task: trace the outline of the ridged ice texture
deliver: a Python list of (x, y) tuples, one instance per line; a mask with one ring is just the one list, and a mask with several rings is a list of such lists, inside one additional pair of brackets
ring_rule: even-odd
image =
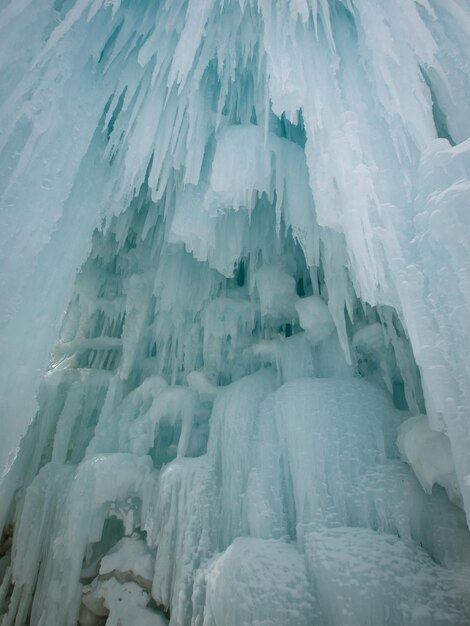
[[(198, 257), (228, 275), (243, 250), (235, 211), (242, 206), (250, 212), (256, 194), (273, 198), (279, 221), (282, 216), (302, 245), (309, 266), (317, 264), (322, 247), (330, 307), (346, 351), (344, 305), (351, 312), (350, 282), (364, 302), (394, 306), (407, 330), (422, 377), (431, 426), (449, 433), (463, 497), (468, 502), (468, 430), (464, 407), (469, 405), (469, 368), (463, 356), (469, 350), (468, 293), (468, 224), (464, 207), (468, 201), (469, 136), (468, 8), (463, 0), (417, 2), (405, 0), (392, 7), (386, 1), (303, 2), (238, 1), (224, 2), (110, 2), (83, 0), (73, 3), (5, 2), (0, 15), (2, 76), (1, 142), (3, 227), (2, 232), (2, 379), (7, 390), (20, 376), (26, 382), (24, 395), (2, 393), (5, 414), (18, 416), (3, 438), (2, 465), (8, 467), (34, 410), (34, 396), (70, 293), (73, 277), (89, 249), (91, 231), (107, 216), (121, 211), (147, 176), (154, 200), (166, 197), (168, 238), (182, 243)], [(301, 110), (306, 140), (304, 151), (295, 136), (273, 137), (270, 108), (278, 116), (295, 123)], [(217, 246), (227, 228), (233, 233), (228, 246)]]
[[(13, 549), (0, 559), (0, 611), (5, 625), (66, 626), (94, 619), (176, 625), (305, 623), (374, 625), (468, 623), (470, 540), (462, 507), (470, 517), (470, 221), (470, 11), (466, 0), (73, 0), (4, 0), (0, 6), (0, 403), (0, 525), (14, 523)], [(137, 588), (126, 563), (108, 579), (99, 569), (125, 535), (146, 544), (154, 566), (153, 581)], [(90, 615), (81, 594), (93, 596), (104, 615)]]

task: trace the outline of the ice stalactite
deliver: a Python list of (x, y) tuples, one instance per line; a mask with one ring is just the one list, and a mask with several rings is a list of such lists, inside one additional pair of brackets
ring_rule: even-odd
[(470, 12), (464, 0), (300, 0), (285, 2), (270, 0), (6, 0), (0, 8), (1, 346), (2, 435), (0, 445), (0, 617), (2, 625), (162, 626), (314, 625), (470, 624), (470, 419), (470, 254), (468, 207), (470, 196)]

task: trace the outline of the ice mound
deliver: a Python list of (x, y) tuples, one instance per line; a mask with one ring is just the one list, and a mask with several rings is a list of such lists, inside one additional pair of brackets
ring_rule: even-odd
[(193, 596), (194, 624), (237, 626), (248, 624), (255, 626), (284, 626), (288, 624), (308, 626), (314, 622), (318, 616), (308, 580), (304, 560), (293, 545), (278, 541), (241, 537), (236, 539), (222, 555), (216, 557), (197, 575)]
[(325, 624), (343, 624), (349, 626), (392, 623), (399, 625), (417, 624), (421, 625), (468, 624), (470, 614), (467, 599), (468, 590), (455, 589), (455, 582), (446, 571), (441, 569), (422, 551), (408, 547), (396, 537), (377, 533), (369, 529), (339, 527), (309, 534), (306, 539), (306, 551), (309, 568), (313, 573), (321, 602)]
[[(396, 453), (390, 435), (401, 419), (399, 414), (392, 406), (385, 394), (361, 380), (326, 379), (303, 379), (287, 383), (278, 390), (274, 397), (273, 406), (283, 463), (292, 482), (292, 496), (294, 500), (296, 523), (301, 537), (304, 528), (312, 524), (346, 524), (349, 520), (348, 504), (352, 488), (366, 471)], [(270, 428), (267, 415), (263, 421), (263, 427)]]

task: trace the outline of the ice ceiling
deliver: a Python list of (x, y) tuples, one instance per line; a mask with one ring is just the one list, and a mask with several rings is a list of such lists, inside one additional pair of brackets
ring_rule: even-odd
[(0, 623), (4, 626), (191, 626), (413, 626), (470, 624), (470, 164), (470, 4), (464, 0), (0, 0), (0, 417)]

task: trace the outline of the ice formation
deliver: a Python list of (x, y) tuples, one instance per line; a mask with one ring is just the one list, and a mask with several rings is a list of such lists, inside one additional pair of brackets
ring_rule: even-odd
[(4, 0), (0, 1), (0, 348), (0, 530), (0, 622), (2, 626), (288, 626), (470, 625), (470, 46), (469, 0)]

